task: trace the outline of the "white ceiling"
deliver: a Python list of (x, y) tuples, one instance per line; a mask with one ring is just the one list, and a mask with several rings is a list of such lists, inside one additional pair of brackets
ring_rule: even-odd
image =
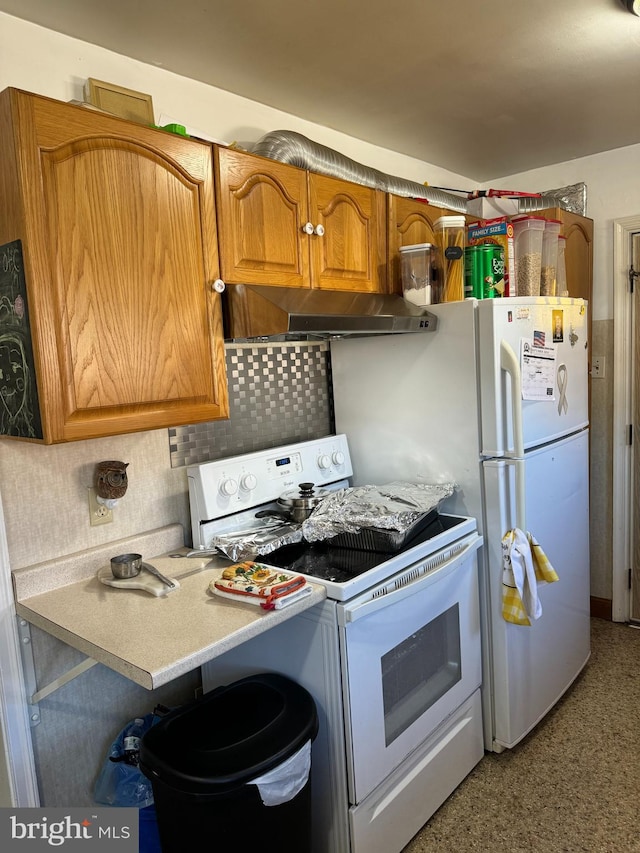
[(40, 0), (0, 0), (0, 11), (268, 105), (366, 141), (442, 167), (479, 182), (640, 142), (640, 19), (628, 13), (623, 0), (326, 0)]

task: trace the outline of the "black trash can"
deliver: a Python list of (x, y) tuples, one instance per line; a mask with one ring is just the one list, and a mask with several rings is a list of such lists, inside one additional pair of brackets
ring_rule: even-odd
[[(140, 744), (140, 769), (151, 780), (161, 845), (163, 853), (196, 853), (213, 850), (223, 853), (252, 853), (267, 846), (282, 853), (306, 853), (311, 850), (311, 782), (308, 770), (310, 744), (317, 734), (318, 722), (315, 702), (307, 690), (281, 674), (265, 673), (247, 677), (209, 692), (199, 699), (172, 711), (145, 733)], [(265, 787), (260, 781), (266, 773), (277, 778)]]

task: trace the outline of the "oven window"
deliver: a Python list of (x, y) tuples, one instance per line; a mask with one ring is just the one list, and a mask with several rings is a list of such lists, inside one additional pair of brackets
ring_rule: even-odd
[(382, 673), (385, 735), (386, 747), (390, 744), (454, 685), (461, 679), (461, 664), (459, 607), (457, 603), (432, 621), (383, 655), (381, 662)]

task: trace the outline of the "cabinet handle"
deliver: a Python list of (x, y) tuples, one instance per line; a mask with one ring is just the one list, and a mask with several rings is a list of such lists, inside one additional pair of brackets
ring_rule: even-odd
[(314, 232), (314, 228), (313, 224), (309, 221), (302, 226), (302, 231), (308, 235), (312, 235)]
[(318, 224), (314, 229), (314, 233), (318, 236), (322, 237), (324, 235), (325, 231), (324, 227), (322, 224)]
[(212, 284), (212, 288), (215, 292), (219, 293), (223, 293), (226, 288), (225, 282), (221, 279), (216, 279)]

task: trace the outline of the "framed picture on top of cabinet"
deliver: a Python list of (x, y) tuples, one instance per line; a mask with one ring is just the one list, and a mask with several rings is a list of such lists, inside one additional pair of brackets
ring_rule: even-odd
[(149, 126), (154, 125), (154, 115), (151, 95), (121, 87), (111, 83), (97, 80), (93, 78), (88, 78), (85, 85), (85, 98), (87, 102), (111, 114)]

